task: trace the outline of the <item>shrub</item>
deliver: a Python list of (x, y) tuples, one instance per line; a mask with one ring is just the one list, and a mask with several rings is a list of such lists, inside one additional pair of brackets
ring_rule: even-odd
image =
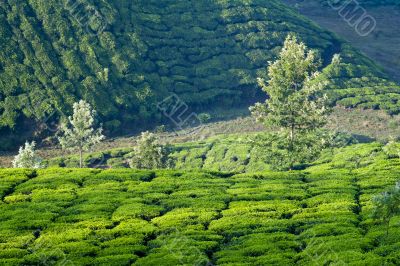
[(94, 260), (92, 265), (102, 265), (106, 266), (111, 265), (121, 265), (121, 266), (125, 265), (127, 266), (132, 264), (138, 257), (138, 256), (130, 254), (116, 254), (118, 255), (102, 256), (98, 257)]
[(208, 113), (201, 113), (198, 115), (198, 119), (199, 119), (201, 123), (206, 123), (210, 121), (211, 119), (211, 115)]
[(395, 187), (388, 191), (384, 192), (380, 195), (373, 197), (373, 201), (375, 208), (374, 207), (373, 217), (378, 220), (381, 220), (386, 226), (386, 236), (390, 235), (389, 234), (390, 222), (393, 217), (400, 214), (400, 182), (398, 182)]
[(388, 159), (399, 158), (400, 156), (400, 143), (396, 142), (392, 140), (391, 139), (383, 148), (383, 150), (386, 155)]
[(143, 132), (134, 150), (134, 156), (129, 162), (130, 168), (145, 169), (153, 169), (170, 168), (172, 165), (172, 161), (169, 155), (169, 151), (166, 146), (159, 144), (157, 137), (153, 134), (149, 132)]
[(145, 204), (139, 203), (133, 203), (131, 204), (123, 205), (118, 208), (118, 209), (114, 211), (112, 218), (114, 221), (118, 221), (125, 220), (131, 218), (141, 218), (147, 220), (149, 220), (160, 215), (161, 211), (163, 211), (163, 208), (159, 206), (150, 206)]

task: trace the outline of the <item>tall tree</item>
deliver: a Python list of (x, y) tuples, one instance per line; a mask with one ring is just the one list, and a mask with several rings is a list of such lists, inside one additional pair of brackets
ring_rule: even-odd
[[(289, 35), (286, 40), (277, 60), (268, 67), (268, 74), (269, 78), (268, 82), (262, 79), (258, 80), (262, 90), (266, 92), (268, 97), (265, 103), (258, 103), (249, 109), (257, 120), (266, 124), (267, 126), (280, 129), (279, 136), (277, 140), (281, 142), (279, 145), (287, 154), (280, 159), (286, 161), (286, 164), (289, 169), (293, 169), (295, 162), (300, 162), (307, 157), (304, 153), (312, 147), (309, 146), (313, 141), (310, 134), (324, 126), (327, 120), (327, 116), (331, 110), (329, 106), (327, 98), (322, 92), (327, 84), (318, 71), (321, 61), (313, 50), (308, 50), (304, 43), (298, 41), (295, 36)], [(339, 63), (338, 56), (335, 56), (335, 64)]]
[(95, 121), (95, 116), (96, 112), (91, 108), (90, 104), (82, 100), (78, 102), (73, 104), (73, 115), (68, 118), (68, 122), (62, 124), (60, 130), (62, 135), (58, 138), (61, 145), (64, 149), (76, 149), (79, 151), (80, 163), (80, 169), (83, 165), (83, 152), (88, 150), (94, 146), (94, 145), (99, 143), (105, 138), (102, 134), (102, 128), (94, 129)]

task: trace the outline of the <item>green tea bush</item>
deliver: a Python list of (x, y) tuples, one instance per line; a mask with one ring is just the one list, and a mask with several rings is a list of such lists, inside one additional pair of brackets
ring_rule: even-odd
[(230, 245), (225, 247), (224, 249), (216, 253), (217, 264), (232, 264), (236, 263), (238, 264), (253, 263), (251, 264), (265, 263), (269, 264), (282, 263), (289, 265), (293, 263), (292, 259), (296, 256), (297, 252), (295, 251), (300, 248), (301, 243), (296, 241), (296, 237), (294, 235), (283, 233), (276, 233), (264, 234), (261, 233), (257, 234), (252, 234), (237, 238), (233, 238)]
[(92, 265), (100, 265), (104, 266), (111, 265), (121, 265), (121, 266), (125, 265), (127, 266), (132, 264), (138, 257), (138, 256), (130, 254), (121, 254), (123, 255), (116, 254), (118, 255), (100, 256), (93, 260)]
[(131, 203), (133, 204), (122, 205), (115, 210), (112, 215), (112, 220), (115, 221), (119, 221), (128, 219), (133, 218), (143, 218), (141, 219), (149, 220), (160, 215), (163, 210), (163, 208), (159, 206), (151, 206), (140, 203)]
[(302, 265), (332, 263), (363, 265), (398, 264), (399, 217), (393, 217), (389, 236), (385, 237), (386, 231), (385, 226), (372, 219), (373, 208), (372, 197), (393, 186), (400, 173), (400, 165), (397, 159), (387, 159), (379, 144), (361, 144), (358, 150), (364, 160), (372, 152), (376, 152), (371, 163), (351, 171), (345, 168), (332, 168), (332, 163), (342, 163), (352, 154), (355, 148), (351, 146), (334, 150), (328, 162), (320, 162), (304, 171), (294, 171), (290, 173), (265, 171), (257, 173), (232, 174), (219, 172), (176, 170), (140, 171), (129, 169), (118, 170), (46, 169), (35, 172), (22, 170), (0, 170), (0, 187), (6, 188), (0, 202), (0, 264), (11, 265), (39, 265), (45, 258), (48, 263), (57, 264), (67, 260), (78, 265), (154, 265), (201, 264), (262, 265), (269, 264)]
[(399, 158), (400, 156), (400, 144), (396, 142), (392, 141), (389, 141), (383, 148), (383, 150), (386, 155), (388, 159)]
[(217, 217), (217, 212), (213, 210), (205, 209), (180, 208), (176, 208), (161, 217), (154, 218), (152, 221), (158, 228), (162, 229), (175, 228), (175, 227), (184, 228), (188, 226), (200, 224), (204, 225), (210, 222)]
[(12, 192), (13, 188), (18, 185), (18, 184), (28, 180), (33, 174), (34, 172), (27, 170), (18, 170), (14, 171), (8, 170), (1, 170), (0, 179), (0, 196), (1, 198), (8, 194), (8, 193)]

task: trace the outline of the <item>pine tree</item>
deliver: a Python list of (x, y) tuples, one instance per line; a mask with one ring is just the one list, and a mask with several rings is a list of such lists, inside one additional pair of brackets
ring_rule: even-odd
[[(254, 106), (250, 108), (253, 116), (259, 121), (270, 127), (279, 129), (279, 146), (284, 152), (279, 160), (283, 160), (289, 169), (293, 169), (295, 162), (301, 162), (309, 157), (306, 153), (313, 152), (312, 146), (313, 140), (312, 135), (326, 124), (328, 115), (332, 109), (329, 106), (327, 96), (322, 93), (327, 83), (317, 70), (321, 65), (321, 61), (313, 50), (308, 50), (304, 43), (299, 42), (295, 36), (289, 35), (286, 40), (277, 60), (268, 67), (268, 73), (269, 79), (267, 83), (264, 79), (259, 79), (259, 84), (263, 90), (267, 93), (268, 97), (265, 103), (258, 103)], [(338, 64), (340, 60), (339, 56), (334, 56), (334, 63)]]
[(76, 149), (79, 151), (80, 163), (80, 169), (83, 165), (83, 152), (88, 150), (95, 145), (99, 143), (105, 138), (102, 134), (102, 128), (94, 129), (95, 120), (95, 116), (96, 112), (91, 108), (90, 104), (82, 100), (73, 104), (73, 115), (68, 118), (68, 123), (63, 123), (60, 130), (62, 135), (58, 138), (61, 145), (64, 149)]
[(26, 142), (25, 145), (20, 147), (18, 155), (16, 155), (12, 163), (14, 168), (31, 168), (33, 169), (42, 168), (42, 158), (37, 155), (35, 149), (36, 143), (34, 142), (28, 143), (30, 142)]

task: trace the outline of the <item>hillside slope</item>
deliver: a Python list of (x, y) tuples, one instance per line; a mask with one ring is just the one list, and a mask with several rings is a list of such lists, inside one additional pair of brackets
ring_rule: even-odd
[(327, 3), (327, 1), (312, 0), (300, 2), (295, 0), (281, 0), (292, 6), (296, 6), (298, 11), (305, 16), (311, 19), (321, 26), (335, 33), (348, 41), (355, 47), (362, 51), (371, 58), (383, 66), (389, 75), (400, 82), (400, 48), (398, 44), (400, 40), (400, 33), (398, 30), (400, 24), (398, 18), (400, 14), (400, 2), (396, 0), (394, 1), (358, 1), (360, 4), (359, 9), (365, 11), (367, 15), (372, 16), (376, 22), (376, 27), (368, 36), (360, 36), (352, 25), (350, 25), (339, 15), (337, 10), (333, 10)]
[[(0, 170), (0, 265), (35, 265), (43, 263), (68, 263), (78, 265), (172, 265), (184, 264), (204, 265), (208, 262), (218, 265), (306, 265), (314, 264), (395, 265), (400, 264), (398, 247), (400, 229), (397, 216), (393, 221), (389, 237), (385, 237), (385, 227), (371, 220), (372, 207), (371, 198), (395, 184), (400, 173), (398, 159), (388, 160), (376, 153), (379, 148), (376, 144), (349, 147), (336, 154), (331, 163), (322, 164), (304, 172), (282, 173), (267, 172), (237, 175), (214, 172), (109, 170), (105, 171), (97, 170), (52, 169), (35, 172), (24, 170)], [(358, 169), (346, 169), (355, 149), (362, 156)]]
[[(363, 6), (367, 7), (386, 6), (400, 5), (400, 2), (397, 0), (358, 0), (357, 3)], [(333, 1), (325, 0), (315, 0), (317, 1), (324, 5), (332, 5), (332, 3), (337, 4), (343, 4), (347, 2), (344, 0), (340, 0), (332, 2)], [(283, 0), (285, 1), (287, 0)]]
[[(155, 107), (155, 103), (175, 92), (192, 110), (208, 110), (215, 107), (245, 106), (259, 98), (255, 77), (265, 75), (266, 62), (276, 56), (284, 39), (289, 32), (294, 32), (312, 48), (319, 49), (326, 65), (334, 53), (341, 53), (344, 59), (343, 68), (335, 78), (335, 88), (362, 87), (379, 85), (379, 90), (372, 89), (374, 94), (398, 93), (398, 88), (386, 81), (381, 69), (370, 60), (330, 33), (320, 28), (277, 0), (267, 1), (254, 0), (246, 1), (208, 1), (166, 0), (161, 2), (152, 0), (120, 1), (83, 0), (72, 8), (63, 1), (8, 0), (0, 2), (0, 133), (3, 137), (0, 146), (15, 147), (11, 139), (23, 140), (38, 134), (45, 129), (44, 124), (70, 112), (72, 103), (81, 97), (90, 102), (98, 112), (109, 134), (115, 132), (122, 133), (142, 129), (162, 120), (167, 121)], [(387, 108), (379, 103), (390, 102), (387, 98), (370, 98), (360, 101), (364, 103), (376, 102), (367, 106)], [(362, 88), (351, 92), (344, 91), (339, 95), (334, 94), (334, 99), (363, 95)]]

